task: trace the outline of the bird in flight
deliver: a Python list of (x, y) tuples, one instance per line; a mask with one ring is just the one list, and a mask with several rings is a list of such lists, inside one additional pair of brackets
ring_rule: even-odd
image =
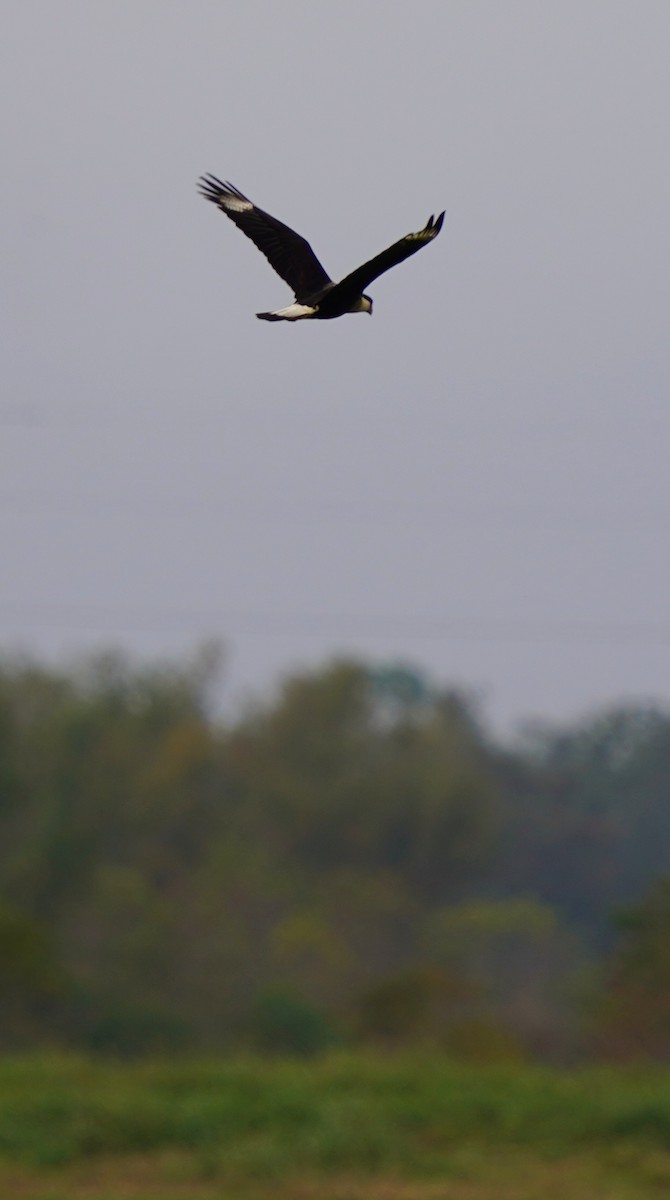
[(267, 258), (273, 268), (294, 292), (295, 302), (277, 311), (256, 313), (258, 318), (270, 321), (312, 319), (332, 319), (348, 313), (365, 312), (372, 314), (373, 300), (363, 291), (373, 280), (419, 250), (435, 238), (441, 230), (445, 213), (430, 217), (425, 227), (418, 232), (408, 234), (338, 282), (331, 280), (307, 241), (293, 230), (255, 205), (229, 182), (222, 182), (210, 173), (199, 179), (200, 194), (215, 204), (248, 236)]

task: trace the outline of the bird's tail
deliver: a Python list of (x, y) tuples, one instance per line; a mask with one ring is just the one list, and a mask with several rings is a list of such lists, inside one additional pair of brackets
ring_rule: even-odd
[(294, 321), (311, 317), (316, 313), (317, 309), (310, 305), (298, 303), (297, 301), (282, 309), (271, 312), (256, 313), (256, 316), (260, 319), (271, 321), (285, 320)]

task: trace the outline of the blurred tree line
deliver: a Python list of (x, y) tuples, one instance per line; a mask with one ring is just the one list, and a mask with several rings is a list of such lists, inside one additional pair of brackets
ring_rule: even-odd
[(286, 681), (278, 695), (226, 723), (211, 702), (220, 665), (217, 651), (207, 647), (183, 664), (140, 668), (118, 655), (102, 655), (66, 672), (12, 659), (0, 664), (0, 1045), (5, 1048), (55, 1043), (120, 1054), (218, 1050), (248, 1046), (307, 1053), (341, 1041), (397, 1046), (421, 1044), (482, 1058), (534, 1055), (564, 1058), (594, 1051), (612, 1056), (670, 1055), (670, 715), (652, 707), (619, 708), (569, 729), (537, 729), (510, 747), (491, 738), (467, 694), (434, 688), (419, 673), (400, 665), (377, 668), (344, 659)]

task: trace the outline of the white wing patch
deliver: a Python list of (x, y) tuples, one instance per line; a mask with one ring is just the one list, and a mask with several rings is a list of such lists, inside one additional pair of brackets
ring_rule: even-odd
[(225, 194), (219, 198), (219, 202), (225, 209), (239, 212), (252, 210), (254, 206), (250, 201), (243, 199), (231, 194)]
[(275, 311), (272, 315), (280, 319), (291, 320), (303, 319), (312, 315), (318, 310), (314, 307), (296, 302), (286, 307)]

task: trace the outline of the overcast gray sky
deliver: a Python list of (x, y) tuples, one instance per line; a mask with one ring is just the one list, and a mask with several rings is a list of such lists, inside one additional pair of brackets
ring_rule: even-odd
[[(89, 648), (118, 645), (144, 656), (182, 653), (208, 635), (228, 645), (228, 697), (264, 691), (284, 672), (342, 653), (413, 662), (439, 682), (474, 687), (499, 728), (528, 717), (565, 718), (625, 697), (670, 701), (670, 357), (668, 329), (670, 310), (670, 5), (667, 0), (370, 0), (251, 2), (203, 0), (4, 0), (1, 50), (3, 196), (1, 230), (4, 347), (0, 407), (0, 646), (60, 658)], [(194, 189), (205, 170), (230, 179), (255, 201), (308, 237), (329, 272), (337, 278), (446, 207), (444, 233), (429, 248), (371, 285), (375, 314), (291, 325), (259, 323), (253, 313), (289, 302), (290, 292), (255, 248)]]

